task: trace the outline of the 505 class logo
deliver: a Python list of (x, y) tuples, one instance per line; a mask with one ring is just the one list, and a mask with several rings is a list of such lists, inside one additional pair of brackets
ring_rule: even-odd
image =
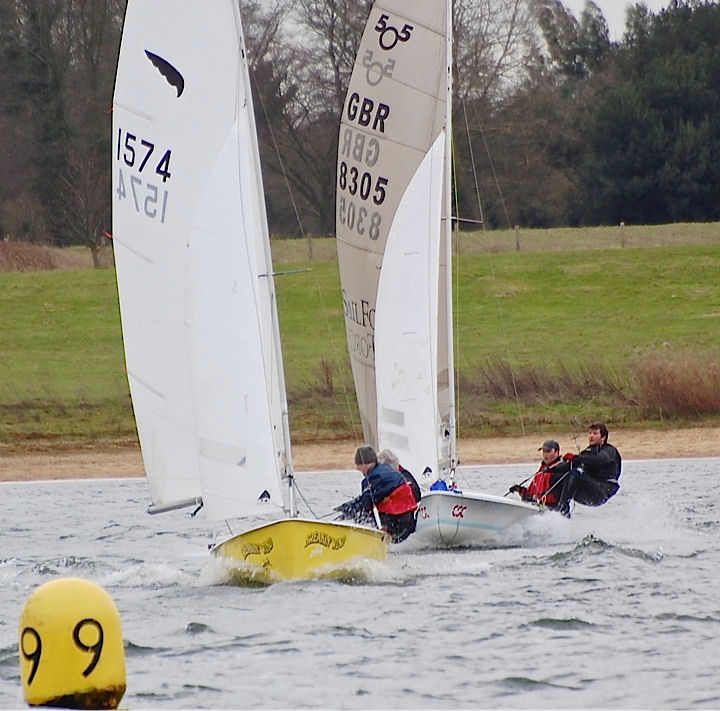
[(388, 51), (394, 48), (398, 42), (405, 42), (409, 40), (413, 29), (412, 25), (405, 23), (402, 29), (400, 30), (393, 26), (388, 24), (389, 15), (385, 14), (381, 14), (377, 24), (374, 29), (379, 33), (379, 45), (383, 50)]

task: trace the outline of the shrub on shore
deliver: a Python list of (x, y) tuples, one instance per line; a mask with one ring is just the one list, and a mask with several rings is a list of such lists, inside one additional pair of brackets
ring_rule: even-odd
[(641, 359), (632, 369), (638, 392), (638, 404), (649, 417), (659, 418), (686, 417), (692, 418), (720, 413), (720, 352), (700, 353), (680, 353), (671, 352), (654, 352)]
[[(61, 269), (84, 269), (93, 267), (92, 257), (89, 250), (82, 248), (60, 248), (42, 244), (38, 244), (22, 241), (8, 241), (0, 241), (0, 272), (14, 272), (43, 271)], [(108, 266), (113, 261), (110, 248), (102, 250), (101, 265)]]

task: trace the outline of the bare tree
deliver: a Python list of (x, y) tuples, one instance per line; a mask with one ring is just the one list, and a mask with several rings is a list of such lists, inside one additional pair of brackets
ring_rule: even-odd
[(372, 5), (371, 0), (298, 0), (298, 21), (306, 30), (303, 34), (308, 61), (305, 74), (307, 93), (306, 105), (310, 106), (324, 105), (328, 110), (331, 106), (339, 115), (342, 110), (345, 94), (366, 20)]
[(454, 65), (453, 136), (457, 213), (463, 221), (470, 220), (473, 228), (485, 220), (483, 205), (492, 196), (502, 202), (502, 189), (497, 180), (495, 164), (502, 156), (494, 154), (492, 136), (514, 130), (501, 116), (502, 108), (526, 78), (536, 40), (532, 16), (527, 0), (512, 0), (503, 4), (491, 0), (455, 0), (453, 6), (453, 61)]
[[(288, 18), (286, 35), (278, 38), (273, 64), (265, 67), (266, 82), (278, 88), (272, 113), (267, 114), (268, 123), (272, 128), (272, 145), (265, 140), (266, 167), (274, 174), (269, 182), (279, 189), (271, 195), (270, 218), (277, 217), (287, 231), (297, 235), (299, 219), (301, 231), (330, 232), (334, 231), (334, 189), (338, 126), (347, 84), (370, 4), (367, 0), (296, 0), (294, 13)], [(291, 198), (280, 197), (288, 185), (293, 194)]]
[(40, 3), (29, 0), (12, 0), (3, 4), (3, 52), (6, 66), (10, 65), (12, 73), (8, 79), (10, 92), (8, 96), (15, 106), (2, 106), (6, 113), (19, 111), (29, 123), (29, 141), (21, 161), (26, 162), (26, 169), (32, 177), (32, 183), (25, 186), (25, 199), (35, 198), (45, 212), (43, 223), (47, 225), (51, 239), (62, 242), (62, 230), (56, 219), (60, 196), (57, 178), (64, 168), (64, 157), (63, 143), (70, 131), (67, 120), (63, 88), (69, 64), (70, 50), (62, 28), (68, 24), (65, 0), (50, 0)]
[(106, 243), (105, 232), (110, 224), (110, 178), (108, 170), (98, 170), (96, 153), (82, 143), (76, 143), (67, 157), (67, 167), (62, 178), (63, 192), (64, 197), (61, 210), (62, 217), (73, 243), (85, 245), (90, 249), (94, 267), (101, 267), (100, 254), (101, 247)]
[(470, 101), (500, 101), (524, 80), (529, 52), (535, 38), (533, 19), (526, 0), (513, 0), (499, 4), (493, 0), (455, 0), (453, 22), (455, 79), (454, 91), (457, 102)]

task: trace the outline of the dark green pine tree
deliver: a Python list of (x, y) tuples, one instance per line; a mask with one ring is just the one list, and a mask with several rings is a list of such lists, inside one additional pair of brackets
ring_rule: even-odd
[(720, 4), (676, 1), (652, 18), (639, 11), (629, 13), (629, 21), (623, 44), (612, 65), (604, 76), (605, 90), (599, 93), (584, 132), (587, 150), (580, 169), (580, 217), (584, 223), (642, 223), (653, 224), (676, 221), (712, 221), (720, 218)]

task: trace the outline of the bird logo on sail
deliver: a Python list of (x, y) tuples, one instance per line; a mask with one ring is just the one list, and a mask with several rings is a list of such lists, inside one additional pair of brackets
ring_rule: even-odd
[(185, 82), (181, 73), (170, 63), (162, 57), (145, 49), (145, 54), (151, 62), (158, 70), (162, 76), (166, 79), (168, 83), (176, 89), (177, 93), (177, 99), (181, 96), (184, 90)]

